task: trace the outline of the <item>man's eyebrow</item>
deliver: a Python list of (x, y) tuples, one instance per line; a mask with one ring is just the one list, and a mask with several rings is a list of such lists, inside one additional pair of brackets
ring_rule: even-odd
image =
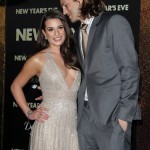
[(64, 3), (63, 1), (62, 3), (60, 2), (61, 7)]
[(62, 2), (61, 5), (62, 6), (64, 6), (66, 2)]

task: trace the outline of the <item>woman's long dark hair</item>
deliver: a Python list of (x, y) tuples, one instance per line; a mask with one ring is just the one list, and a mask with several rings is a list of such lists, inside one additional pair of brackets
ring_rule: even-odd
[(62, 57), (64, 61), (64, 63), (67, 68), (71, 68), (77, 70), (77, 69), (81, 69), (79, 62), (77, 58), (77, 55), (75, 43), (73, 36), (73, 35), (65, 17), (60, 11), (55, 9), (52, 9), (43, 15), (40, 26), (38, 33), (37, 42), (39, 50), (40, 49), (48, 48), (49, 46), (48, 40), (46, 40), (44, 34), (43, 35), (42, 30), (45, 30), (45, 22), (49, 19), (60, 19), (64, 27), (65, 33), (66, 33), (66, 37), (64, 42), (60, 47), (60, 52)]
[[(86, 17), (91, 16), (98, 16), (101, 11), (105, 10), (105, 5), (103, 1), (104, 0), (83, 0), (81, 11), (82, 16)], [(78, 0), (74, 0), (76, 1)]]

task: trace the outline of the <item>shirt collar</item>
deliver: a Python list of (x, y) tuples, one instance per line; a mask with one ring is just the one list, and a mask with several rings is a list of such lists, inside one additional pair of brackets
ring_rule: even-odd
[(87, 24), (88, 25), (93, 21), (94, 17), (93, 16), (89, 18), (86, 18), (83, 23)]

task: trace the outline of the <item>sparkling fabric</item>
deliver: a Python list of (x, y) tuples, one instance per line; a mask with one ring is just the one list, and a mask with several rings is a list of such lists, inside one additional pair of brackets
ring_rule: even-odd
[(30, 140), (30, 144), (29, 149), (32, 150), (79, 150), (78, 143), (77, 133), (76, 129), (77, 123), (77, 102), (76, 104), (77, 93), (80, 83), (81, 77), (81, 73), (77, 70), (76, 77), (76, 78), (73, 83), (71, 88), (68, 88), (68, 86), (59, 68), (55, 62), (50, 52), (47, 51), (46, 57), (47, 57), (44, 67), (39, 79), (41, 88), (42, 88), (43, 98), (43, 102), (42, 100), (41, 106), (45, 107), (49, 109), (48, 113), (49, 117), (49, 119), (43, 123), (41, 123), (37, 121), (35, 121), (32, 127), (32, 130)]

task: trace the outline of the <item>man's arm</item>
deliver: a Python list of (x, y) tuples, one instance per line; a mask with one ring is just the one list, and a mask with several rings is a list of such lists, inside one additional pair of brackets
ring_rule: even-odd
[(112, 41), (114, 56), (120, 73), (121, 81), (121, 91), (119, 105), (117, 112), (117, 118), (124, 121), (122, 121), (118, 122), (125, 125), (125, 121), (130, 122), (132, 122), (133, 119), (137, 109), (138, 97), (139, 87), (140, 71), (139, 73), (138, 59), (134, 44), (134, 40), (131, 28), (127, 20), (123, 17), (119, 15), (115, 15), (111, 17), (111, 18), (108, 25), (109, 27), (109, 36), (111, 43)]

